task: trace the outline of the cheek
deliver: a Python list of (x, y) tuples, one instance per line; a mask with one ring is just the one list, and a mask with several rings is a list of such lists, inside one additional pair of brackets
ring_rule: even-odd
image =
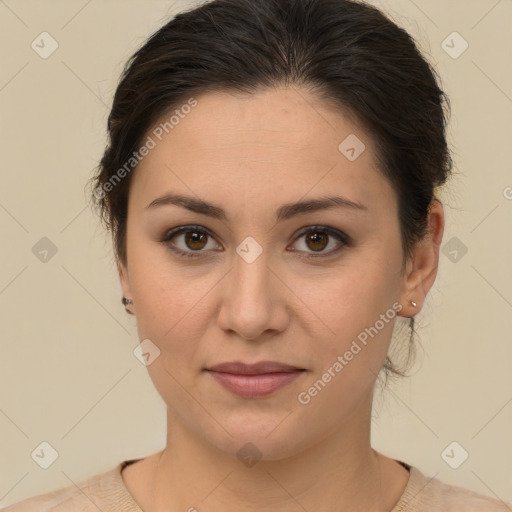
[(400, 277), (401, 251), (385, 251), (379, 253), (371, 251), (363, 252), (354, 257), (354, 264), (349, 262), (325, 275), (317, 282), (317, 286), (311, 288), (311, 282), (304, 278), (297, 285), (296, 290), (301, 290), (301, 297), (319, 319), (322, 343), (321, 358), (324, 367), (329, 367), (341, 355), (350, 350), (355, 341), (360, 347), (360, 351), (355, 345), (352, 349), (355, 354), (349, 366), (369, 365), (378, 371), (388, 349), (397, 312), (400, 307), (398, 303), (401, 281)]
[(134, 254), (132, 259), (133, 267), (132, 287), (137, 298), (137, 327), (140, 340), (149, 339), (159, 348), (160, 354), (147, 368), (150, 377), (156, 389), (166, 404), (179, 416), (184, 407), (192, 407), (189, 393), (197, 394), (193, 391), (195, 384), (194, 375), (199, 375), (201, 368), (200, 340), (204, 337), (205, 324), (208, 320), (205, 311), (205, 306), (208, 299), (207, 291), (213, 287), (218, 280), (212, 276), (204, 275), (195, 279), (187, 274), (187, 269), (171, 263), (170, 259), (150, 258), (150, 251), (140, 252), (140, 258)]
[(374, 321), (382, 313), (396, 300), (399, 294), (401, 284), (400, 271), (400, 255), (389, 252), (377, 254), (366, 254), (361, 251), (342, 263), (338, 269), (332, 269), (320, 278), (318, 286), (312, 287), (307, 278), (304, 279), (302, 289), (307, 294), (308, 304), (315, 304), (329, 322), (335, 326), (358, 325)]
[(399, 305), (396, 301), (396, 284), (388, 279), (382, 278), (382, 274), (373, 274), (366, 266), (366, 271), (360, 274), (354, 271), (348, 276), (331, 281), (323, 297), (310, 295), (309, 300), (318, 304), (320, 308), (315, 312), (330, 329), (322, 329), (323, 334), (317, 337), (309, 352), (317, 357), (314, 373), (299, 391), (297, 398), (298, 403), (314, 416), (326, 410), (333, 411), (326, 423), (335, 428), (340, 420), (350, 415), (365, 396), (369, 394), (382, 367), (387, 354)]
[(130, 256), (131, 287), (137, 300), (136, 309), (138, 334), (140, 340), (148, 338), (154, 342), (168, 361), (165, 365), (173, 368), (178, 367), (180, 361), (190, 363), (196, 353), (198, 344), (209, 320), (206, 310), (210, 301), (207, 291), (212, 291), (219, 280), (218, 272), (213, 272), (205, 267), (201, 272), (196, 268), (176, 264), (166, 252), (158, 247), (143, 247), (142, 243), (138, 248), (134, 248)]

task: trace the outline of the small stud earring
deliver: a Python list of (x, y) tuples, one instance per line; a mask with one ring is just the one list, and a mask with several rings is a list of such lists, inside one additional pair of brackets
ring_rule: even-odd
[(418, 306), (417, 305), (417, 303), (413, 301), (411, 301), (411, 305), (414, 307)]
[(135, 314), (133, 313), (129, 310), (127, 306), (129, 305), (133, 305), (133, 301), (132, 299), (128, 299), (123, 296), (122, 299), (122, 303), (125, 307), (125, 312), (131, 315)]

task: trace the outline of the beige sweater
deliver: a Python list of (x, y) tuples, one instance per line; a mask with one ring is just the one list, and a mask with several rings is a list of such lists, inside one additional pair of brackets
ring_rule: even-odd
[[(94, 476), (76, 486), (71, 486), (23, 500), (2, 510), (7, 512), (143, 512), (131, 495), (125, 485), (121, 475), (122, 469), (127, 465), (140, 459), (125, 460), (111, 470)], [(426, 477), (416, 468), (398, 460), (410, 473), (409, 482), (396, 506), (389, 512), (512, 512), (512, 507), (501, 500), (492, 499), (462, 488), (445, 484), (436, 479)]]

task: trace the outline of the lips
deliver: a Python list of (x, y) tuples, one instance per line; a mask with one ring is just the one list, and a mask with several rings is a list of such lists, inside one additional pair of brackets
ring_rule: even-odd
[(244, 398), (255, 398), (264, 397), (273, 393), (291, 383), (303, 373), (305, 369), (273, 361), (263, 361), (255, 364), (247, 364), (240, 362), (231, 362), (219, 364), (207, 369), (206, 370), (216, 381), (229, 391)]
[(284, 373), (296, 371), (305, 369), (273, 361), (264, 361), (252, 364), (248, 364), (237, 361), (233, 362), (228, 362), (216, 365), (206, 370), (239, 375), (258, 375), (272, 373)]

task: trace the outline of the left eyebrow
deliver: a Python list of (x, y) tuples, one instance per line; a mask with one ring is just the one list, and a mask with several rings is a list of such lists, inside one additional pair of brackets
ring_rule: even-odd
[(277, 222), (287, 220), (297, 215), (333, 208), (344, 208), (363, 211), (363, 210), (367, 210), (367, 207), (357, 202), (352, 201), (344, 197), (338, 196), (327, 196), (327, 197), (294, 203), (285, 204), (278, 209), (276, 213)]
[[(344, 208), (362, 211), (368, 208), (362, 204), (341, 196), (328, 196), (311, 200), (285, 204), (278, 208), (276, 212), (276, 221), (279, 222), (289, 219), (298, 215), (334, 208)], [(176, 194), (167, 194), (150, 202), (145, 208), (150, 209), (167, 205), (175, 205), (189, 210), (193, 212), (209, 216), (216, 219), (223, 220), (227, 220), (226, 212), (219, 206), (204, 201), (193, 197)]]

